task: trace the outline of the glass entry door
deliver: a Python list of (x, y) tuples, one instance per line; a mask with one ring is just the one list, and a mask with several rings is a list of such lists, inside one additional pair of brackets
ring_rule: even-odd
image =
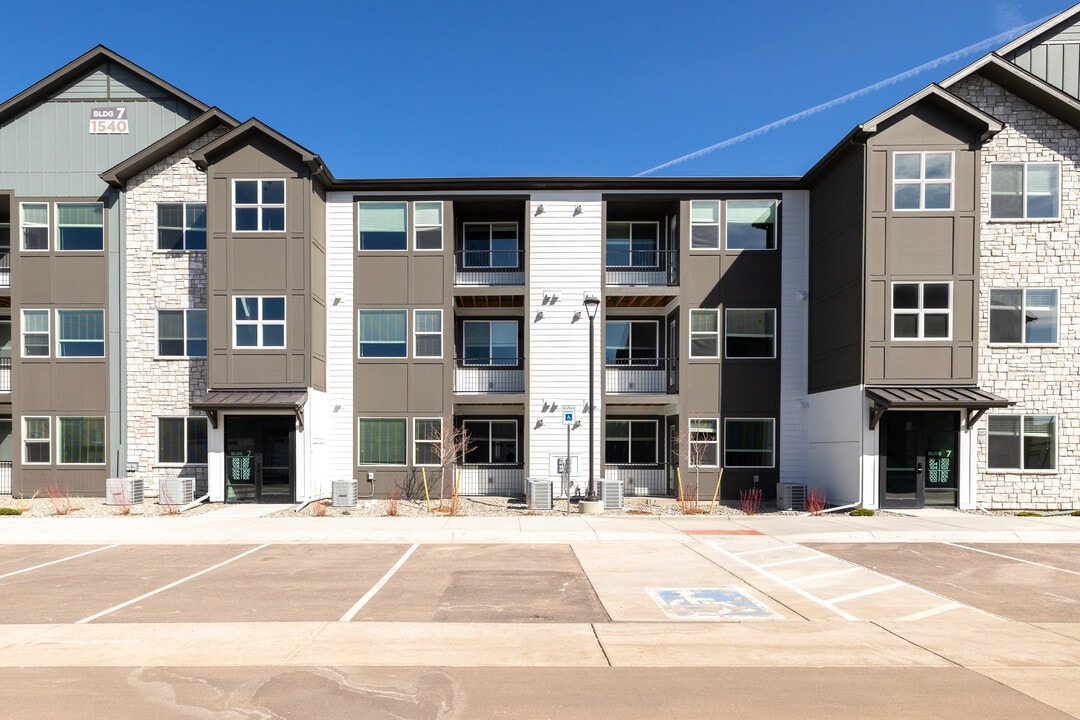
[(294, 416), (243, 416), (227, 415), (225, 419), (225, 458), (226, 502), (239, 502), (290, 503), (294, 501), (295, 420)]
[(881, 508), (917, 508), (926, 505), (956, 507), (957, 499), (959, 414), (954, 412), (886, 412), (879, 425), (881, 452)]

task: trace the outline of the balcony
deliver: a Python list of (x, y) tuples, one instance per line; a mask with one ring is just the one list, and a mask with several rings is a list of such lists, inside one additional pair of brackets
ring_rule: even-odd
[(624, 496), (668, 496), (668, 466), (662, 464), (646, 465), (616, 465), (608, 464), (604, 466), (604, 480), (622, 481)]
[(525, 488), (525, 471), (523, 466), (518, 464), (498, 465), (462, 465), (454, 475), (459, 478), (458, 494), (465, 496), (481, 496), (485, 495), (504, 496), (520, 496), (524, 494)]
[(468, 250), (455, 252), (455, 285), (462, 286), (525, 286), (524, 262), (524, 250)]
[(667, 394), (668, 388), (676, 385), (677, 359), (656, 358), (647, 360), (608, 360), (605, 369), (605, 389), (608, 394)]
[(611, 247), (610, 241), (606, 254), (606, 284), (610, 286), (678, 286), (678, 252), (674, 250), (645, 249), (641, 250), (631, 250)]
[(0, 357), (0, 393), (10, 393), (12, 388), (11, 379), (12, 365), (12, 361), (11, 357)]
[(484, 358), (468, 357), (456, 359), (454, 392), (462, 393), (514, 394), (524, 392), (524, 358), (517, 357), (507, 358)]
[(9, 248), (0, 248), (0, 288), (10, 288), (11, 284), (11, 260)]

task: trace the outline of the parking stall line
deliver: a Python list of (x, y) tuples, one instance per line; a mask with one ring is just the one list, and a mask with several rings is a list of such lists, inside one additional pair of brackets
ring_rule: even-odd
[(828, 600), (829, 603), (838, 603), (896, 589), (903, 587), (908, 587), (908, 584), (900, 581), (891, 584), (868, 589), (844, 595)]
[(799, 563), (820, 559), (822, 556), (819, 552), (818, 554), (810, 555), (803, 557), (781, 561), (774, 562), (761, 565), (759, 567), (764, 568), (768, 568)]
[(371, 589), (347, 612), (340, 618), (339, 622), (350, 622), (359, 612), (395, 574), (418, 548), (421, 543), (414, 543), (403, 555)]
[(25, 568), (0, 575), (0, 580), (23, 573), (29, 572), (67, 561), (75, 559), (106, 550), (119, 547), (118, 543), (113, 545), (105, 546), (91, 550), (44, 563), (31, 567)]
[(860, 568), (852, 567), (851, 567), (841, 569), (792, 579), (788, 582), (795, 583), (803, 583), (813, 581), (855, 572)]
[(270, 546), (270, 542), (250, 549), (240, 554), (178, 580), (127, 601), (77, 621), (75, 624), (85, 624), (139, 602), (160, 593), (178, 586), (188, 581), (204, 575), (260, 550)]
[(935, 608), (905, 616), (897, 619), (898, 622), (905, 621), (912, 621), (919, 620), (934, 616), (955, 609), (965, 607), (962, 603), (950, 602)]
[(956, 543), (946, 542), (942, 544), (962, 549), (981, 553), (1000, 558), (1027, 564), (1046, 569), (1070, 574), (1080, 576), (1080, 572), (1070, 570), (1007, 555), (997, 553)]

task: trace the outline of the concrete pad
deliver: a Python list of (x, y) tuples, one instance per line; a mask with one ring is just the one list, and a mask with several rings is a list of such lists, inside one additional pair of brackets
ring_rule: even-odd
[(1040, 702), (1076, 717), (1080, 717), (1080, 668), (996, 668), (980, 670), (982, 674), (1004, 685), (1020, 692)]
[(355, 617), (356, 621), (501, 622), (518, 623), (607, 622), (609, 618), (570, 547), (563, 545), (463, 545), (422, 545)]
[(606, 667), (608, 663), (590, 625), (553, 623), (541, 625), (494, 623), (395, 623), (341, 623), (324, 626), (313, 635), (309, 643), (285, 661), (290, 666), (319, 665), (419, 666), (462, 667), (474, 666), (527, 667)]
[(736, 624), (684, 624), (658, 623), (612, 624), (595, 626), (596, 633), (612, 667), (937, 667), (951, 664), (936, 655), (890, 634), (878, 626), (865, 623), (754, 623)]
[(990, 619), (980, 622), (975, 621), (959, 624), (944, 616), (937, 620), (912, 623), (881, 623), (882, 627), (910, 642), (962, 666), (972, 668), (1015, 667), (1045, 668), (1050, 667), (1080, 667), (1080, 645), (1075, 639), (1028, 624), (1001, 622)]

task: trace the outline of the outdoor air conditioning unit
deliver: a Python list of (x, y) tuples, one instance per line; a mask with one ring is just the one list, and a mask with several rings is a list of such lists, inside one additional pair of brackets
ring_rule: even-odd
[(106, 483), (106, 490), (105, 505), (138, 505), (143, 503), (143, 490), (144, 484), (142, 478), (128, 477), (122, 478), (107, 478)]
[(777, 485), (776, 505), (779, 510), (793, 510), (800, 511), (805, 509), (807, 497), (807, 485), (803, 484), (790, 484), (782, 483)]
[(194, 478), (164, 478), (159, 481), (159, 490), (158, 503), (164, 505), (185, 505), (194, 501)]
[(623, 509), (624, 492), (624, 484), (622, 480), (601, 479), (598, 481), (600, 497), (603, 501), (604, 510), (619, 510)]
[(332, 507), (355, 507), (357, 503), (358, 489), (358, 480), (332, 481)]
[(553, 510), (553, 502), (552, 481), (547, 479), (528, 479), (526, 487), (526, 503), (529, 510)]

